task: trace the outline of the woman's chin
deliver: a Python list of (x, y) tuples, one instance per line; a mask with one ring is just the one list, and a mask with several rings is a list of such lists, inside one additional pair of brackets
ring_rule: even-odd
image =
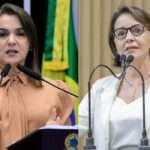
[(2, 63), (5, 64), (16, 65), (21, 63), (22, 65), (22, 61), (20, 60), (8, 59), (10, 60), (3, 60)]
[(5, 64), (15, 65), (19, 63), (17, 62), (6, 62)]

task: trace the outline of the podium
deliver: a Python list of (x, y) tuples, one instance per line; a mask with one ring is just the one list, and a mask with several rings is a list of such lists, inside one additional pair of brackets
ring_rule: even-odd
[(18, 141), (14, 143), (8, 147), (8, 150), (77, 150), (78, 142), (78, 130), (76, 127), (70, 126), (69, 126), (49, 125), (47, 126), (45, 126), (39, 129)]

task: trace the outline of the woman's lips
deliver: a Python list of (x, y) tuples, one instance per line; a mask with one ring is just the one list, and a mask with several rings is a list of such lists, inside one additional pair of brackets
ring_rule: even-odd
[(7, 55), (12, 56), (16, 55), (18, 52), (17, 50), (13, 49), (9, 50), (7, 50), (6, 53)]
[(139, 50), (139, 48), (137, 47), (127, 47), (124, 51), (125, 56), (126, 55), (130, 55), (135, 52)]
[(137, 47), (127, 47), (126, 50), (128, 51), (133, 50), (137, 50), (139, 48)]

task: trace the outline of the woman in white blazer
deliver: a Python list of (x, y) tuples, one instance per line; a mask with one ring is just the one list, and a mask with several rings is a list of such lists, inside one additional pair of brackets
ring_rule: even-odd
[[(141, 136), (142, 132), (142, 100), (141, 79), (138, 74), (133, 68), (129, 67), (126, 71), (125, 75), (120, 81), (113, 76), (109, 76), (99, 80), (95, 82), (91, 90), (92, 104), (91, 110), (92, 118), (92, 126), (95, 143), (97, 150), (137, 150), (140, 143)], [(142, 9), (135, 7), (130, 7), (124, 6), (120, 8), (113, 14), (110, 26), (109, 37), (109, 44), (113, 54), (115, 57), (119, 55), (131, 55), (135, 58), (132, 63), (142, 74), (144, 78), (145, 82), (145, 92), (146, 114), (146, 128), (148, 135), (148, 139), (150, 136), (150, 98), (150, 15)], [(79, 125), (81, 129), (80, 132), (88, 130), (88, 95), (86, 95), (81, 102), (79, 108)], [(116, 61), (116, 65), (120, 65), (120, 61)]]

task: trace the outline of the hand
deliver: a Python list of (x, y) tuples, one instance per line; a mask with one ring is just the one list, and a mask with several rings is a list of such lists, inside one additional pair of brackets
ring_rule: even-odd
[(60, 124), (60, 119), (61, 121), (60, 116), (57, 115), (56, 107), (55, 109), (54, 107), (51, 111), (49, 120), (47, 121), (46, 125), (54, 124), (58, 124), (56, 125)]

